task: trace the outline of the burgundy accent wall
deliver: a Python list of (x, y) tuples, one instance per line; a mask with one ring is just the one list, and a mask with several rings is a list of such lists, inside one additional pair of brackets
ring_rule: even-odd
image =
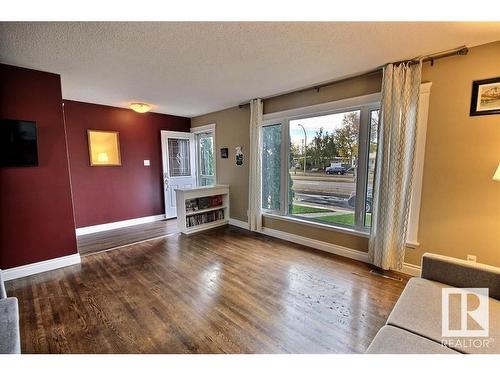
[[(76, 228), (148, 216), (164, 214), (160, 130), (190, 131), (190, 118), (153, 113), (140, 114), (128, 109), (67, 100), (63, 100), (69, 150), (70, 170), (74, 203)], [(121, 166), (111, 167), (91, 167), (89, 161), (87, 129), (119, 131)], [(142, 165), (145, 159), (150, 160), (150, 167)]]
[(39, 166), (33, 167), (0, 168), (0, 268), (5, 269), (77, 253), (68, 164), (62, 104), (60, 75), (0, 64), (0, 118), (36, 121), (38, 133), (38, 154)]

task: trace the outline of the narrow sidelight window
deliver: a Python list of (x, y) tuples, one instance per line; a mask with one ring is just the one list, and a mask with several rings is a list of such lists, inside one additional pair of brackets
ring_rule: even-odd
[(198, 165), (198, 186), (204, 186), (215, 185), (216, 182), (215, 177), (215, 170), (214, 147), (214, 141), (213, 132), (206, 133), (197, 134), (197, 143)]
[(273, 211), (279, 211), (281, 207), (281, 153), (282, 135), (281, 124), (276, 124), (263, 127), (262, 169), (262, 208)]

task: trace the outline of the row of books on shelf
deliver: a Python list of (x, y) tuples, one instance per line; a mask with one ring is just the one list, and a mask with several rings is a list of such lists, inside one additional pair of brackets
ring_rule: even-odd
[(186, 227), (191, 227), (224, 219), (224, 209), (218, 209), (220, 210), (211, 211), (186, 217)]
[(216, 195), (212, 196), (202, 197), (191, 199), (185, 201), (186, 212), (192, 212), (209, 208), (214, 207), (221, 206), (223, 203), (223, 195)]

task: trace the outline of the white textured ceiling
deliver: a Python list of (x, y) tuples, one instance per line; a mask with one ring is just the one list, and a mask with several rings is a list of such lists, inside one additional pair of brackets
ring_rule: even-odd
[(133, 23), (0, 23), (0, 62), (62, 74), (63, 98), (124, 107), (134, 101), (143, 101), (151, 104), (155, 112), (194, 116), (230, 107), (254, 97), (265, 97), (369, 70), (386, 63), (449, 49), (462, 45), (472, 46), (500, 40), (500, 23), (405, 22), (395, 23), (383, 22), (279, 23), (159, 22)]

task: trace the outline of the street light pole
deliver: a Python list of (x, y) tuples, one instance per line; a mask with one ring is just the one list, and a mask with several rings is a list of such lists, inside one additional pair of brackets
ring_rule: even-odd
[(304, 175), (306, 175), (306, 160), (307, 142), (307, 134), (305, 129), (303, 125), (302, 124), (298, 124), (298, 126), (302, 128), (304, 132)]

